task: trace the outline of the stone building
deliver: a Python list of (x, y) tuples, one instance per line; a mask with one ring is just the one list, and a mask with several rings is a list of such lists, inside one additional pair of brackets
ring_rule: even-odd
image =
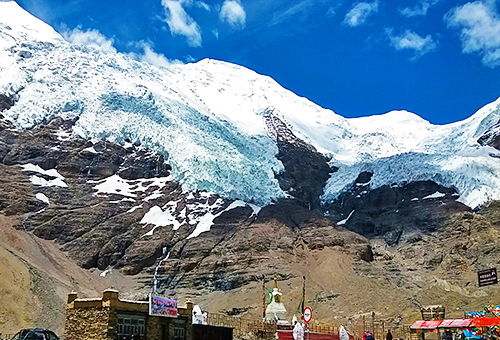
[(193, 304), (188, 301), (185, 308), (178, 308), (178, 316), (174, 318), (153, 316), (149, 316), (149, 303), (145, 301), (135, 301), (119, 299), (119, 291), (109, 289), (103, 292), (102, 298), (78, 298), (76, 293), (69, 293), (67, 307), (64, 340), (71, 340), (157, 340), (193, 340), (192, 329), (192, 314)]

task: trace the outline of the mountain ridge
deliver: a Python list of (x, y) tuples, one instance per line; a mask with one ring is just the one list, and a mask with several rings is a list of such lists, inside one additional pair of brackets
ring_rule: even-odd
[[(29, 128), (57, 117), (76, 120), (73, 133), (89, 139), (105, 139), (123, 144), (128, 139), (168, 156), (173, 175), (187, 189), (200, 189), (215, 192), (227, 197), (264, 205), (287, 195), (279, 186), (274, 174), (283, 171), (283, 164), (276, 158), (277, 148), (268, 135), (262, 113), (270, 109), (301, 139), (332, 159), (329, 165), (342, 169), (327, 181), (321, 201), (328, 204), (363, 171), (373, 171), (375, 186), (419, 179), (433, 179), (444, 185), (457, 187), (462, 202), (475, 207), (491, 199), (500, 199), (500, 183), (487, 174), (500, 170), (489, 158), (494, 149), (482, 154), (476, 150), (484, 148), (476, 142), (480, 135), (500, 119), (500, 99), (480, 110), (470, 118), (450, 125), (436, 126), (410, 115), (412, 124), (405, 124), (390, 118), (395, 112), (367, 118), (346, 119), (284, 89), (271, 78), (236, 65), (209, 59), (186, 65), (172, 64), (169, 68), (161, 69), (135, 61), (122, 54), (106, 53), (67, 43), (55, 32), (38, 44), (40, 32), (53, 32), (51, 28), (37, 19), (33, 19), (16, 4), (2, 3), (12, 11), (22, 13), (23, 20), (16, 26), (3, 15), (0, 21), (13, 25), (3, 25), (3, 41), (11, 41), (3, 46), (1, 72), (8, 72), (0, 86), (1, 95), (13, 98), (14, 105), (3, 112), (4, 116), (17, 127)], [(402, 158), (413, 164), (396, 176), (388, 176), (381, 163), (392, 162), (391, 157)], [(410, 170), (424, 160), (425, 167), (415, 179)], [(475, 157), (455, 156), (464, 149), (476, 151)], [(479, 174), (488, 178), (485, 184), (477, 184)], [(464, 171), (464, 162), (473, 167), (474, 171)], [(482, 126), (476, 126), (479, 119), (486, 120)], [(406, 157), (404, 153), (413, 153), (413, 157)], [(455, 167), (446, 167), (451, 163), (457, 163)], [(416, 121), (421, 128), (415, 129)]]

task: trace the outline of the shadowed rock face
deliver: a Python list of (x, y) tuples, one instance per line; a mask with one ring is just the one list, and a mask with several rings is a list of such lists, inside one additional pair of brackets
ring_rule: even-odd
[(292, 131), (288, 128), (284, 122), (271, 111), (267, 111), (264, 115), (268, 132), (271, 138), (276, 140), (279, 151), (277, 157), (283, 164), (285, 171), (277, 176), (281, 189), (301, 202), (307, 207), (311, 209), (320, 209), (320, 197), (323, 193), (323, 188), (331, 173), (337, 170), (337, 168), (331, 168), (328, 163), (331, 160), (317, 151), (312, 145), (308, 144), (296, 137)]
[[(2, 214), (23, 216), (22, 223), (19, 227), (43, 238), (57, 241), (83, 267), (104, 269), (109, 266), (122, 268), (129, 273), (136, 273), (153, 264), (161, 254), (161, 249), (178, 238), (185, 238), (194, 226), (189, 227), (172, 237), (171, 228), (161, 228), (151, 237), (143, 237), (154, 226), (139, 223), (147, 211), (155, 205), (162, 206), (171, 201), (178, 201), (179, 209), (182, 202), (191, 201), (191, 207), (197, 203), (210, 205), (206, 198), (196, 193), (189, 199), (176, 181), (166, 180), (161, 188), (154, 184), (154, 179), (168, 177), (170, 168), (161, 155), (136, 147), (124, 148), (112, 143), (100, 142), (93, 144), (80, 138), (69, 138), (72, 122), (55, 120), (48, 125), (25, 131), (15, 130), (6, 125), (0, 130), (0, 167), (5, 175), (0, 180), (0, 206)], [(126, 182), (131, 190), (138, 189), (130, 195), (117, 193), (97, 193), (96, 186), (112, 175), (118, 175)], [(24, 171), (20, 165), (29, 163), (36, 165), (45, 170), (56, 169), (63, 177), (64, 187), (32, 185), (31, 181), (34, 177), (50, 182), (54, 177), (34, 171)], [(49, 204), (35, 198), (36, 193), (48, 196)]]
[(489, 129), (478, 139), (478, 143), (484, 146), (484, 145), (488, 145), (500, 150), (500, 120), (499, 122)]
[(15, 103), (14, 97), (12, 96), (8, 96), (4, 94), (0, 94), (0, 112), (10, 109)]
[(371, 173), (363, 172), (358, 177), (349, 190), (345, 191), (334, 201), (326, 207), (328, 215), (336, 221), (342, 221), (342, 225), (348, 229), (369, 237), (383, 237), (389, 245), (395, 245), (416, 230), (431, 232), (437, 230), (452, 213), (471, 210), (468, 207), (456, 201), (459, 196), (455, 189), (447, 188), (430, 181), (417, 181), (400, 185), (384, 186), (373, 189), (370, 188)]

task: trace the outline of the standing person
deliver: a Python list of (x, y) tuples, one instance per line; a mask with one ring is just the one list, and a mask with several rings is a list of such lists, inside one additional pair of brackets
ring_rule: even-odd
[(386, 340), (393, 340), (393, 336), (390, 329), (389, 329), (386, 335)]
[(367, 332), (365, 331), (363, 334), (362, 340), (366, 340), (367, 336)]
[(339, 332), (339, 340), (349, 340), (349, 335), (347, 331), (344, 326), (341, 326)]
[(298, 322), (296, 322), (293, 329), (293, 339), (296, 340), (304, 340), (304, 329), (302, 325)]
[(366, 338), (366, 340), (375, 340), (375, 338), (372, 332), (368, 332)]

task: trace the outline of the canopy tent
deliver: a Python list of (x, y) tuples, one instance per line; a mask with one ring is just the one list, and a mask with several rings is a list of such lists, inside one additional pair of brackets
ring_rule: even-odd
[(448, 320), (443, 320), (439, 326), (437, 327), (442, 328), (465, 328), (469, 327), (472, 321), (472, 319), (446, 319)]
[(470, 327), (487, 327), (500, 326), (500, 317), (482, 317), (478, 318), (470, 319), (471, 321)]
[(489, 327), (500, 326), (500, 317), (479, 317), (481, 318), (465, 319), (458, 319), (436, 320), (427, 321), (423, 320), (419, 320), (414, 322), (410, 327), (412, 329), (418, 329), (431, 330), (439, 328), (462, 328), (485, 327)]
[(432, 330), (437, 329), (438, 327), (442, 322), (442, 320), (432, 320), (428, 321), (424, 320), (417, 320), (419, 321), (415, 321), (410, 327), (411, 329), (415, 329)]

